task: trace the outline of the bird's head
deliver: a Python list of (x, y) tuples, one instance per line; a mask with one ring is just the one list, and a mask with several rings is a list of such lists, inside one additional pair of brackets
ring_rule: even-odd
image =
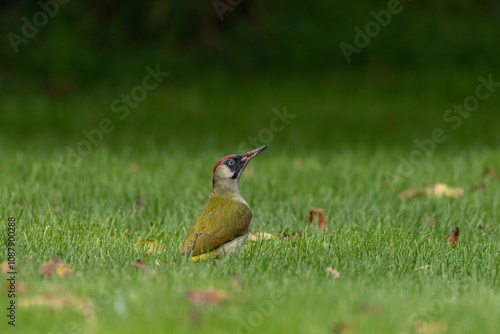
[(246, 153), (238, 155), (236, 154), (226, 156), (220, 159), (216, 164), (213, 171), (213, 177), (212, 181), (213, 185), (213, 188), (237, 188), (239, 179), (243, 171), (251, 159), (268, 147), (268, 145), (266, 145)]

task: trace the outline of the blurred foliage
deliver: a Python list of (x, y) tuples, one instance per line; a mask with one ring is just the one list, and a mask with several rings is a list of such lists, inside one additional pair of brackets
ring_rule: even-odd
[[(402, 12), (393, 16), (389, 25), (383, 28), (360, 53), (353, 55), (351, 64), (347, 64), (339, 45), (342, 41), (353, 45), (355, 25), (364, 30), (364, 25), (374, 19), (369, 12), (387, 9), (387, 1), (342, 1), (317, 0), (308, 2), (231, 0), (235, 5), (232, 11), (226, 11), (222, 22), (214, 6), (215, 1), (170, 1), (150, 0), (130, 2), (111, 0), (68, 1), (58, 5), (57, 13), (27, 43), (19, 45), (19, 52), (15, 53), (8, 37), (9, 32), (22, 36), (23, 16), (32, 23), (34, 14), (42, 10), (41, 3), (56, 3), (55, 0), (30, 1), (24, 0), (5, 0), (0, 3), (1, 36), (5, 36), (0, 45), (0, 83), (3, 91), (11, 91), (28, 86), (42, 87), (46, 90), (64, 93), (97, 81), (120, 81), (144, 70), (144, 64), (161, 64), (176, 71), (177, 75), (189, 77), (201, 71), (217, 71), (242, 76), (273, 72), (282, 73), (288, 72), (331, 73), (353, 67), (378, 71), (425, 67), (482, 70), (500, 65), (499, 37), (500, 5), (499, 0), (483, 0), (401, 1)], [(220, 0), (228, 5), (229, 0)]]

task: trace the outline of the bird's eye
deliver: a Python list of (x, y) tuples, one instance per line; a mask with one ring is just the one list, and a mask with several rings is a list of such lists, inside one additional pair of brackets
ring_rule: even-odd
[(234, 165), (234, 160), (229, 160), (228, 163), (229, 167), (230, 166)]

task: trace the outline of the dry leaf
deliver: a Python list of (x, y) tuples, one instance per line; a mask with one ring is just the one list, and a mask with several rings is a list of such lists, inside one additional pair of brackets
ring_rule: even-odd
[(327, 273), (332, 275), (334, 279), (335, 278), (340, 278), (340, 272), (336, 270), (331, 268), (332, 267), (327, 267), (326, 270)]
[[(292, 233), (292, 237), (295, 237), (302, 238), (302, 233), (299, 231), (293, 231)], [(282, 236), (282, 239), (289, 238), (290, 236), (290, 235), (284, 232)]]
[(445, 246), (446, 247), (451, 243), (453, 248), (455, 248), (456, 245), (458, 240), (459, 232), (459, 228), (457, 227), (456, 229), (451, 232), (447, 239), (447, 242)]
[(135, 261), (131, 263), (131, 265), (138, 268), (143, 271), (145, 270), (145, 265), (143, 261), (139, 259), (135, 260)]
[(8, 261), (3, 261), (2, 264), (2, 274), (8, 274), (6, 273), (12, 270), (10, 269)]
[(162, 253), (166, 251), (163, 248), (159, 246), (159, 242), (157, 240), (153, 239), (142, 239), (135, 243), (135, 250), (138, 251), (144, 251), (147, 253)]
[(216, 305), (228, 299), (226, 292), (220, 290), (202, 289), (196, 290), (190, 290), (186, 292), (186, 296), (191, 302), (195, 304), (199, 304), (203, 303), (205, 304)]
[(337, 334), (348, 333), (352, 331), (354, 327), (353, 324), (352, 324), (348, 322), (341, 322), (337, 324), (334, 329), (333, 332)]
[(44, 276), (47, 277), (51, 277), (54, 272), (56, 276), (63, 277), (67, 277), (72, 275), (73, 271), (71, 267), (56, 257), (53, 257), (52, 259), (47, 262), (43, 264), (39, 272)]
[(308, 221), (310, 225), (312, 223), (314, 214), (317, 214), (318, 216), (318, 227), (321, 231), (325, 226), (327, 221), (324, 215), (323, 209), (319, 208), (311, 208), (309, 211), (308, 217)]
[(41, 295), (36, 295), (32, 297), (23, 299), (22, 303), (23, 307), (46, 307), (58, 310), (64, 308), (72, 308), (81, 311), (88, 325), (94, 325), (96, 318), (94, 306), (90, 298), (84, 297), (77, 297), (66, 291), (64, 294), (59, 293), (55, 294), (48, 292)]
[[(16, 281), (15, 286), (16, 293), (17, 292), (23, 293), (27, 292), (27, 286), (24, 282)], [(5, 291), (9, 291), (11, 290), (11, 286), (10, 282), (7, 282), (2, 285), (2, 290)]]
[(398, 193), (397, 197), (401, 199), (407, 199), (417, 197), (422, 195), (424, 193), (420, 190), (415, 188), (408, 188), (410, 189), (406, 189)]
[(428, 196), (441, 197), (457, 197), (463, 194), (464, 192), (463, 188), (456, 188), (450, 187), (447, 185), (443, 183), (436, 183), (438, 184), (433, 184), (426, 187), (425, 191)]
[(277, 237), (269, 233), (263, 232), (251, 232), (249, 235), (247, 240), (252, 241), (264, 240), (268, 240), (277, 239)]
[(426, 266), (419, 267), (414, 269), (415, 271), (424, 269), (429, 268), (432, 266), (430, 265), (424, 265)]
[(494, 169), (490, 167), (486, 167), (483, 172), (483, 175), (487, 177), (496, 178), (500, 178), (500, 174)]
[(442, 321), (430, 322), (422, 321), (418, 321), (415, 325), (415, 329), (418, 333), (427, 334), (431, 334), (445, 333), (447, 330), (447, 323), (446, 323)]

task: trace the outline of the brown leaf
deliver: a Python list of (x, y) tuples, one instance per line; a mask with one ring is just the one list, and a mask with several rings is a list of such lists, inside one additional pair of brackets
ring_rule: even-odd
[(73, 275), (73, 271), (71, 267), (56, 257), (53, 257), (52, 259), (47, 262), (43, 264), (39, 271), (43, 276), (48, 277), (52, 277), (52, 274), (55, 274), (56, 276), (63, 277), (67, 277)]
[(268, 240), (277, 239), (277, 237), (269, 233), (263, 232), (251, 232), (249, 235), (247, 240), (252, 241), (264, 240)]
[(397, 197), (401, 199), (408, 199), (420, 196), (424, 193), (420, 190), (415, 188), (408, 188), (410, 189), (406, 189), (398, 193)]
[(2, 274), (8, 274), (6, 273), (12, 270), (10, 269), (8, 261), (3, 261), (2, 264)]
[(309, 212), (308, 217), (308, 221), (310, 225), (313, 221), (313, 217), (314, 213), (312, 208)]
[(351, 332), (354, 328), (353, 324), (348, 322), (339, 322), (335, 327), (333, 331), (336, 334), (340, 334), (347, 333)]
[(145, 265), (143, 261), (139, 259), (136, 260), (130, 264), (135, 267), (136, 267), (141, 270), (144, 271), (145, 269)]
[(496, 178), (500, 178), (500, 174), (494, 169), (491, 167), (486, 167), (483, 172), (483, 175), (487, 177)]
[[(299, 231), (293, 231), (291, 237), (302, 238), (302, 233)], [(282, 236), (282, 239), (289, 238), (290, 236), (290, 235), (284, 232)]]
[(311, 224), (313, 219), (313, 215), (316, 214), (318, 215), (318, 227), (321, 231), (325, 226), (327, 221), (324, 215), (323, 209), (319, 208), (311, 208), (309, 211), (308, 220), (309, 224)]
[(23, 307), (44, 307), (59, 310), (65, 308), (76, 309), (82, 313), (88, 325), (94, 325), (96, 318), (94, 306), (91, 299), (86, 297), (77, 297), (66, 291), (62, 294), (61, 292), (57, 293), (47, 292), (41, 295), (36, 295), (23, 300)]
[(331, 268), (332, 267), (327, 267), (326, 270), (327, 273), (333, 276), (333, 278), (340, 278), (340, 272), (336, 270)]
[[(15, 288), (16, 291), (22, 293), (28, 292), (27, 291), (27, 286), (24, 282), (18, 281), (16, 281)], [(11, 284), (8, 282), (7, 282), (2, 285), (2, 290), (5, 291), (10, 291), (11, 289)]]
[(415, 323), (415, 329), (417, 333), (426, 334), (434, 334), (445, 333), (447, 330), (447, 323), (442, 321), (431, 322), (425, 321), (419, 321)]
[(453, 248), (455, 248), (456, 245), (458, 240), (459, 232), (459, 228), (457, 227), (456, 229), (451, 232), (447, 239), (447, 242), (445, 246), (446, 247), (451, 243)]
[(135, 244), (135, 250), (138, 251), (144, 251), (147, 253), (162, 253), (166, 251), (160, 246), (158, 241), (154, 239), (143, 239), (138, 241)]
[(463, 188), (454, 188), (447, 185), (443, 183), (438, 183), (427, 186), (425, 190), (427, 195), (440, 198), (441, 197), (457, 197), (463, 194), (464, 192)]
[(217, 305), (224, 301), (228, 299), (226, 292), (220, 290), (204, 289), (198, 289), (196, 290), (190, 290), (186, 292), (186, 296), (192, 303), (197, 304), (204, 304)]
[(144, 203), (142, 199), (138, 194), (135, 199), (136, 204), (137, 206), (142, 207), (144, 206)]

